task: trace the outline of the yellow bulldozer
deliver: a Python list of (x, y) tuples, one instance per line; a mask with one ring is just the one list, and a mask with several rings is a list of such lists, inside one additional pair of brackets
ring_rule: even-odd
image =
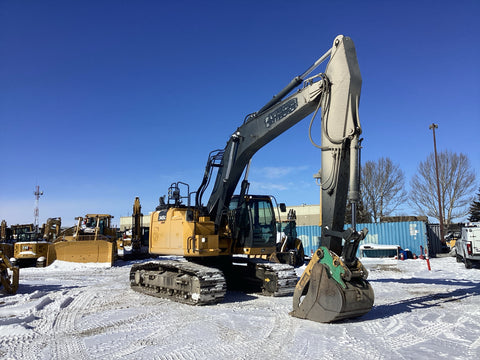
[(107, 214), (88, 214), (83, 217), (78, 217), (74, 219), (78, 221), (76, 225), (61, 232), (54, 242), (49, 246), (47, 260), (48, 265), (57, 260), (72, 262), (87, 263), (93, 262), (100, 263), (110, 263), (112, 266), (116, 255), (116, 229), (112, 228), (111, 220), (114, 216)]

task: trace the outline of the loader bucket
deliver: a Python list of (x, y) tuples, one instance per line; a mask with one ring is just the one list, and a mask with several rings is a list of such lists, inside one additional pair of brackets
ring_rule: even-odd
[(293, 310), (290, 315), (300, 318), (324, 323), (328, 323), (344, 319), (358, 317), (370, 311), (373, 306), (374, 298), (373, 290), (368, 281), (360, 277), (352, 277), (348, 274), (344, 276), (342, 267), (338, 263), (339, 259), (337, 257), (332, 259), (336, 264), (327, 264), (311, 259), (315, 263), (310, 263), (297, 285), (293, 297)]

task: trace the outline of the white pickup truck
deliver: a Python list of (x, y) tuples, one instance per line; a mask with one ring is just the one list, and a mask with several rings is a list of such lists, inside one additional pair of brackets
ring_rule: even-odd
[(462, 233), (461, 238), (457, 240), (455, 245), (457, 262), (464, 262), (466, 268), (470, 269), (474, 263), (480, 264), (480, 223), (470, 223), (462, 228)]

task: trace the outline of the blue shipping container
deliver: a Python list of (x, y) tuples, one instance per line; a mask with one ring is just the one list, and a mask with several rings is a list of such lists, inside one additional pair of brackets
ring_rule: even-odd
[[(408, 222), (391, 222), (377, 223), (357, 224), (357, 231), (365, 228), (369, 229), (366, 237), (359, 245), (368, 244), (397, 245), (405, 250), (407, 249), (420, 256), (420, 245), (425, 249), (428, 243), (427, 230), (425, 222), (419, 221), (412, 221)], [(321, 230), (321, 226), (297, 226), (297, 235), (302, 241), (306, 255), (309, 256), (320, 246)], [(349, 227), (349, 225), (345, 225), (345, 229)], [(359, 256), (359, 251), (356, 255)]]

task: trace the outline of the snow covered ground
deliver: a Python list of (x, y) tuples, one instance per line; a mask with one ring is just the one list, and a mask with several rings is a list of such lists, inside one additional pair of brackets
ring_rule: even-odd
[(50, 267), (21, 269), (20, 288), (15, 296), (0, 295), (0, 359), (278, 359), (432, 359), (437, 358), (460, 359), (480, 359), (480, 269), (467, 269), (451, 257), (431, 259), (431, 272), (423, 260), (364, 259), (375, 294), (375, 304), (371, 312), (357, 319), (331, 324), (322, 324), (290, 317), (291, 297), (273, 298), (229, 291), (223, 303), (213, 306), (195, 307), (171, 302), (137, 293), (129, 289), (128, 276), (131, 263), (121, 262), (111, 268), (98, 264), (53, 263)]

